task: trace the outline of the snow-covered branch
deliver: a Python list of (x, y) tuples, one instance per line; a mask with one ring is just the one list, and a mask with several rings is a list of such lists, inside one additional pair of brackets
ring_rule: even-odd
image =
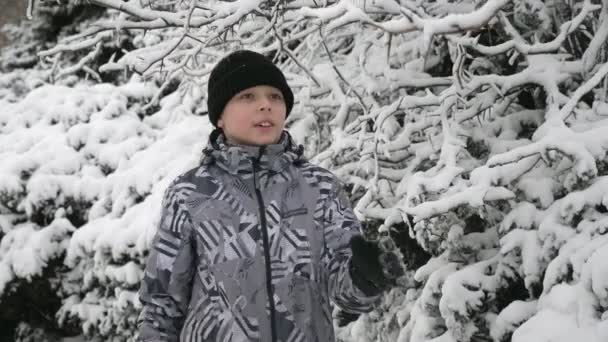
[(602, 6), (593, 4), (590, 0), (585, 0), (580, 11), (573, 19), (562, 24), (560, 27), (558, 35), (552, 40), (548, 42), (537, 42), (531, 45), (520, 36), (504, 14), (500, 14), (499, 17), (504, 26), (508, 28), (507, 32), (514, 32), (514, 37), (510, 40), (500, 44), (492, 46), (488, 46), (478, 43), (480, 36), (474, 38), (468, 37), (461, 37), (451, 38), (455, 43), (464, 45), (486, 55), (496, 55), (505, 53), (512, 49), (524, 55), (553, 52), (559, 50), (567, 38), (569, 34), (576, 31), (587, 17), (592, 13), (602, 8)]

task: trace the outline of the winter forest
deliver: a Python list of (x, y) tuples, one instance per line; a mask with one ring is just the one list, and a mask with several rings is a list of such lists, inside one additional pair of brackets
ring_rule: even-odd
[(26, 21), (3, 27), (10, 43), (0, 52), (0, 341), (133, 341), (140, 306), (137, 295), (148, 250), (159, 220), (162, 194), (171, 180), (198, 163), (212, 127), (206, 116), (206, 82), (211, 68), (224, 54), (239, 48), (253, 49), (273, 59), (285, 73), (297, 99), (286, 126), (297, 141), (305, 146), (307, 159), (336, 173), (344, 183), (369, 238), (388, 233), (400, 248), (407, 272), (373, 312), (355, 318), (337, 331), (339, 341), (347, 342), (608, 341), (608, 0), (154, 0), (29, 0)]

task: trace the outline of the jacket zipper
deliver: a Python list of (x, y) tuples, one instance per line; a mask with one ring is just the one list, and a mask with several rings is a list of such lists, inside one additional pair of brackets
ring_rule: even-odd
[(254, 185), (259, 207), (261, 231), (262, 231), (264, 254), (265, 260), (266, 282), (266, 289), (269, 300), (271, 330), (272, 342), (277, 342), (277, 334), (275, 318), (275, 305), (272, 284), (272, 280), (271, 267), (269, 239), (267, 229), (267, 222), (263, 197), (259, 186), (256, 172), (259, 166), (259, 162), (264, 151), (264, 145), (260, 149), (259, 154), (257, 159), (253, 159), (253, 171)]

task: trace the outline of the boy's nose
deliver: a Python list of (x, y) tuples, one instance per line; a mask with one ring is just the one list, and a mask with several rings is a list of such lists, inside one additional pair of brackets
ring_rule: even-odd
[(259, 109), (262, 110), (270, 110), (271, 106), (271, 102), (269, 98), (265, 97), (261, 97), (259, 103)]

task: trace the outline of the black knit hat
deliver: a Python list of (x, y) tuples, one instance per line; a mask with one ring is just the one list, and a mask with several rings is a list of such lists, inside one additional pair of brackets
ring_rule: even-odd
[(207, 100), (209, 120), (215, 127), (227, 102), (236, 94), (245, 89), (259, 85), (267, 85), (275, 87), (281, 91), (286, 105), (286, 114), (288, 116), (293, 106), (294, 96), (281, 70), (263, 55), (249, 50), (240, 50), (230, 54), (219, 61), (211, 72), (208, 83), (208, 96)]

